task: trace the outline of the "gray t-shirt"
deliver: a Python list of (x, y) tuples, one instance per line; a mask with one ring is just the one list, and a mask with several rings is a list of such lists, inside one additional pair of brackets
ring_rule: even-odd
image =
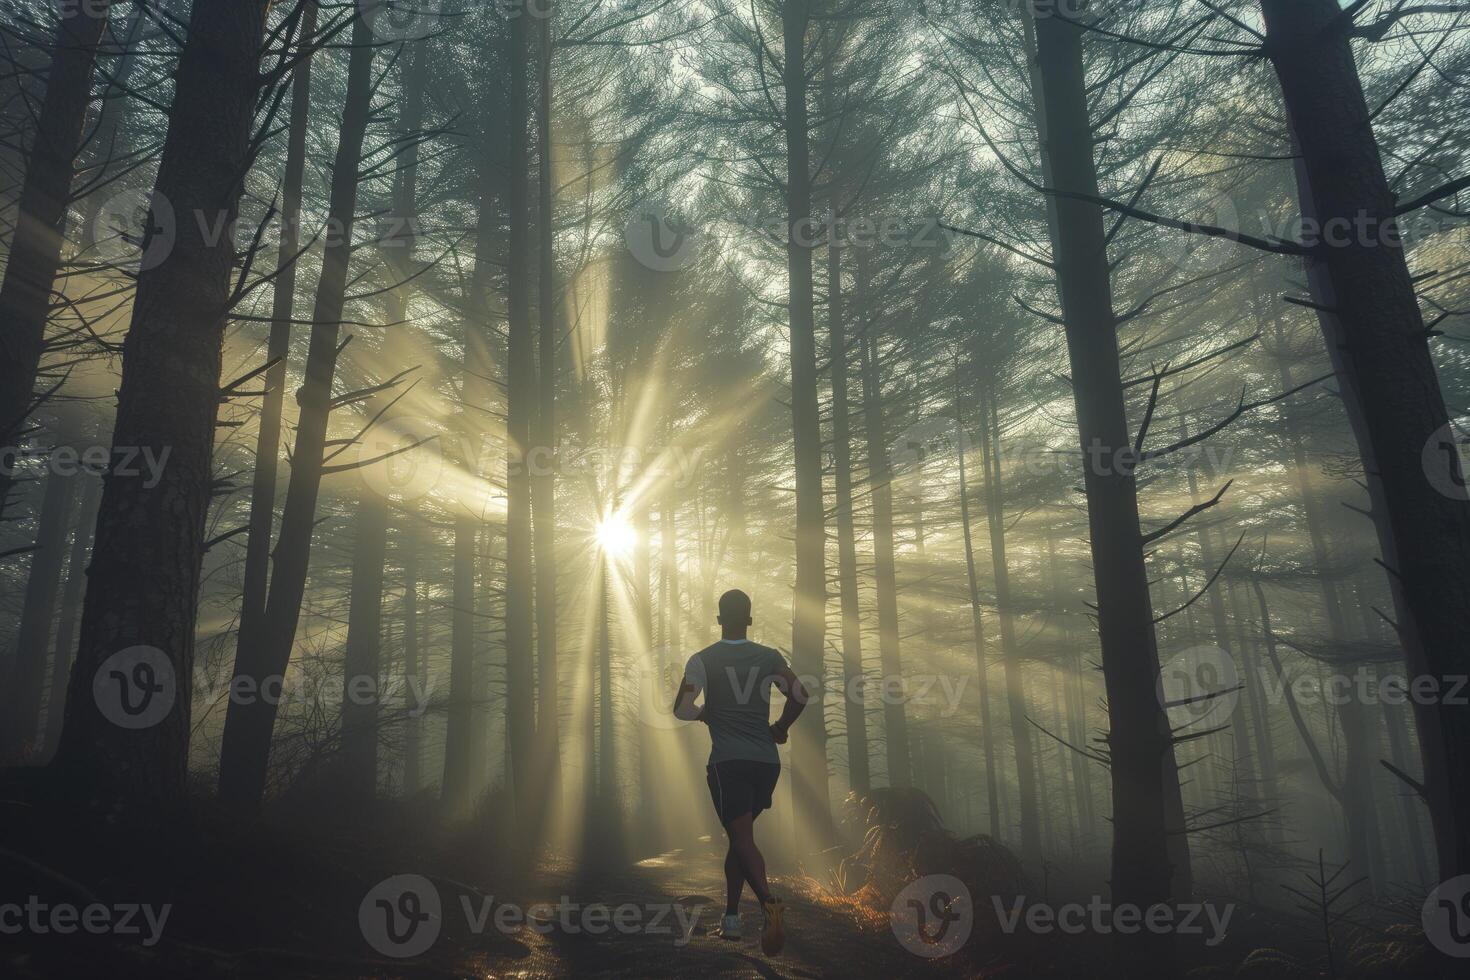
[(777, 672), (786, 666), (786, 661), (777, 650), (746, 640), (722, 640), (691, 656), (686, 666), (684, 680), (704, 695), (704, 718), (710, 730), (712, 746), (709, 760), (710, 764), (731, 760), (746, 760), (779, 764), (779, 755), (769, 730), (770, 693)]

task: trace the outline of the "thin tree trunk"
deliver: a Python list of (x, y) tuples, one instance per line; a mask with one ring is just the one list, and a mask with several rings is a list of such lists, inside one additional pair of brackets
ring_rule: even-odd
[(354, 523), (357, 536), (353, 546), (347, 634), (343, 668), (343, 699), (341, 707), (343, 791), (350, 801), (371, 800), (376, 790), (382, 631), (382, 599), (388, 523), (387, 500), (364, 483)]
[[(181, 806), (185, 798), (197, 601), (212, 480), (211, 467), (224, 331), (237, 252), (228, 234), (209, 242), (194, 221), (180, 221), (170, 253), (156, 266), (139, 273), (130, 329), (125, 340), (113, 445), (170, 453), (158, 484), (149, 489), (138, 479), (106, 477), (85, 598), (76, 669), (72, 673), (57, 765), (71, 784), (138, 816)], [(233, 220), (250, 162), (250, 139), (258, 100), (267, 0), (195, 0), (176, 78), (176, 93), (155, 190), (156, 198), (170, 202), (176, 214)], [(138, 645), (154, 648), (147, 661), (161, 690), (134, 691), (129, 707), (166, 711), (158, 724), (126, 729), (113, 724), (92, 694), (93, 678), (109, 657)], [(158, 670), (171, 668), (173, 702), (148, 700), (170, 694)]]
[(617, 788), (616, 769), (616, 746), (612, 692), (612, 652), (609, 593), (612, 583), (611, 558), (600, 554), (598, 571), (597, 622), (598, 650), (597, 668), (598, 762), (598, 789), (595, 806), (591, 812), (607, 820), (613, 820), (621, 805)]
[(480, 688), (475, 652), (476, 580), (476, 531), (479, 525), (473, 518), (462, 515), (457, 517), (453, 545), (453, 564), (449, 696), (446, 716), (444, 766), (441, 788), (442, 811), (449, 817), (463, 817), (472, 803), (473, 766), (471, 761), (475, 755), (473, 717)]
[(526, 16), (513, 19), (510, 34), (510, 89), (509, 93), (510, 157), (507, 177), (510, 232), (508, 245), (507, 488), (505, 621), (507, 734), (510, 771), (508, 785), (516, 797), (519, 817), (529, 817), (530, 792), (536, 780), (531, 769), (535, 722), (532, 619), (533, 591), (531, 482), (527, 463), (536, 398), (533, 338), (530, 310), (531, 270), (529, 160), (529, 94), (530, 24)]
[(406, 796), (419, 791), (422, 779), (422, 713), (425, 707), (418, 699), (423, 687), (414, 685), (425, 675), (421, 665), (425, 658), (419, 639), (419, 573), (420, 531), (413, 518), (407, 515), (399, 533), (400, 564), (403, 570), (403, 664), (408, 716), (405, 720), (403, 775), (403, 786)]
[(36, 549), (32, 552), (19, 622), (15, 652), (3, 689), (4, 706), (0, 716), (0, 758), (15, 761), (28, 761), (36, 755), (41, 704), (49, 644), (66, 547), (66, 540), (78, 476), (53, 472), (45, 480), (35, 542)]
[[(344, 111), (333, 169), (328, 219), (332, 232), (324, 247), (303, 383), (296, 396), (300, 407), (290, 478), (268, 592), (262, 644), (242, 650), (236, 664), (236, 678), (247, 678), (257, 692), (275, 686), (288, 670), (304, 596), (324, 462), (341, 323), (347, 283), (358, 194), (358, 174), (371, 107), (375, 42), (367, 25), (360, 17), (353, 26)], [(264, 797), (277, 698), (261, 696), (230, 701), (221, 748), (220, 794), (228, 802), (246, 810), (257, 808)]]
[(795, 533), (796, 568), (792, 641), (792, 667), (798, 675), (819, 680), (811, 689), (807, 723), (797, 727), (792, 740), (792, 775), (799, 854), (814, 856), (829, 844), (834, 834), (829, 800), (825, 719), (820, 679), (824, 678), (826, 584), (824, 510), (813, 303), (813, 259), (811, 246), (801, 240), (810, 222), (811, 195), (806, 38), (811, 19), (810, 0), (785, 0), (783, 7), (785, 119), (787, 179), (787, 234), (792, 414), (797, 515)]
[(661, 530), (660, 535), (661, 589), (663, 596), (664, 635), (662, 645), (674, 668), (681, 669), (680, 652), (682, 643), (681, 626), (681, 607), (679, 595), (678, 542), (677, 533), (677, 487), (672, 481), (665, 492), (660, 511)]
[(849, 362), (841, 276), (841, 253), (835, 242), (828, 243), (829, 330), (831, 371), (835, 510), (838, 551), (838, 574), (841, 611), (841, 644), (844, 684), (844, 713), (847, 737), (850, 789), (864, 794), (871, 788), (867, 736), (861, 642), (861, 627), (853, 504), (848, 372)]
[[(1076, 668), (1078, 676), (1075, 681), (1068, 678), (1069, 668), (1062, 667), (1055, 683), (1055, 690), (1062, 692), (1062, 709), (1067, 727), (1066, 739), (1073, 748), (1062, 748), (1070, 756), (1071, 786), (1076, 798), (1076, 825), (1078, 837), (1086, 841), (1094, 834), (1093, 807), (1088, 760), (1079, 750), (1086, 748), (1087, 737), (1080, 685), (1080, 672), (1083, 666), (1082, 657), (1078, 654)], [(1061, 589), (1062, 575), (1056, 549), (1056, 527), (1047, 526), (1047, 554), (1053, 607), (1059, 619), (1066, 615)], [(1063, 625), (1061, 647), (1065, 652), (1071, 649), (1073, 638), (1069, 629)]]
[[(871, 324), (866, 322), (860, 339), (862, 392), (874, 545), (876, 598), (878, 608), (880, 662), (885, 692), (902, 674), (894, 552), (891, 480), (887, 454), (876, 340), (871, 334)], [(905, 703), (890, 695), (884, 697), (885, 749), (890, 787), (912, 786), (911, 763)], [(864, 257), (859, 255), (861, 294), (867, 296)]]
[(1247, 617), (1237, 589), (1234, 582), (1229, 582), (1227, 590), (1237, 630), (1237, 640), (1240, 653), (1243, 679), (1260, 767), (1259, 793), (1267, 800), (1275, 800), (1277, 796), (1276, 765), (1272, 732), (1254, 646), (1247, 633)]
[[(277, 276), (273, 284), (272, 318), (266, 356), (272, 365), (265, 374), (265, 390), (260, 409), (243, 578), (243, 592), (236, 652), (237, 665), (263, 642), (275, 502), (279, 467), (283, 406), (298, 270), (301, 212), (310, 104), (312, 54), (305, 52), (293, 72), (287, 151), (281, 193), (281, 236), (277, 257)], [(316, 0), (305, 0), (299, 36), (303, 44), (314, 44), (318, 9)]]
[(983, 386), (979, 401), (981, 422), (982, 486), (985, 500), (1001, 642), (1009, 720), (1016, 761), (1020, 811), (1021, 857), (1029, 867), (1039, 868), (1042, 860), (1041, 834), (1043, 826), (1037, 798), (1038, 779), (1030, 724), (1028, 720), (1020, 653), (1016, 637), (1006, 552), (1004, 494), (1000, 461), (998, 415), (993, 391)]
[(971, 527), (968, 480), (966, 475), (964, 427), (960, 418), (962, 402), (957, 379), (954, 400), (956, 414), (957, 452), (959, 467), (959, 484), (958, 489), (974, 648), (979, 682), (979, 711), (982, 743), (985, 761), (986, 793), (990, 835), (999, 840), (1001, 836), (1000, 799), (997, 784), (996, 761), (988, 684), (985, 638)]
[(560, 755), (557, 644), (556, 468), (558, 437), (556, 402), (559, 297), (555, 256), (553, 141), (551, 121), (553, 89), (551, 66), (553, 53), (552, 18), (549, 14), (539, 21), (540, 81), (536, 118), (540, 159), (538, 189), (538, 253), (539, 261), (537, 410), (533, 426), (534, 459), (541, 461), (531, 479), (533, 521), (538, 705), (536, 715), (536, 787), (538, 811), (552, 801), (559, 778)]
[[(108, 17), (109, 0), (91, 2), (62, 4), (43, 101), (25, 170), (3, 281), (0, 285), (0, 419), (0, 450), (16, 446), (36, 398), (35, 385), (44, 347), (54, 285), (65, 239), (67, 213), (89, 105), (97, 52)], [(14, 481), (8, 467), (0, 467), (0, 515), (3, 511)]]
[[(368, 799), (374, 794), (377, 781), (377, 749), (379, 718), (378, 684), (382, 670), (382, 610), (389, 516), (387, 499), (367, 468), (357, 472), (359, 500), (353, 558), (344, 672), (343, 735), (345, 786), (349, 799)], [(428, 41), (406, 43), (402, 56), (402, 95), (396, 129), (404, 147), (394, 179), (389, 231), (381, 245), (385, 267), (394, 284), (387, 295), (385, 320), (390, 331), (402, 330), (408, 319), (412, 257), (417, 219), (418, 135), (422, 125)], [(391, 404), (392, 392), (383, 392), (369, 402), (367, 417), (375, 418)]]
[[(1250, 786), (1256, 780), (1251, 751), (1248, 719), (1239, 716), (1242, 709), (1237, 707), (1228, 720), (1232, 741), (1234, 767), (1232, 779), (1226, 785), (1227, 792), (1234, 788), (1236, 778)], [(1216, 646), (1229, 653), (1232, 645), (1221, 590), (1223, 586), (1218, 579), (1207, 588), (1206, 596)], [(1208, 578), (1219, 568), (1213, 532), (1207, 523), (1200, 523), (1195, 530), (1203, 565), (1202, 574)], [(1192, 506), (1201, 503), (1197, 476), (1193, 466), (1187, 466), (1186, 470)], [(1180, 436), (1184, 439), (1187, 435), (1185, 415), (1180, 415)], [(1239, 663), (1240, 650), (1236, 650), (1234, 660)]]
[[(442, 812), (451, 817), (464, 816), (472, 802), (477, 759), (488, 749), (477, 743), (477, 732), (483, 727), (476, 721), (489, 706), (481, 703), (490, 665), (477, 654), (476, 621), (480, 604), (475, 575), (476, 542), (485, 521), (482, 512), (466, 502), (457, 502), (453, 511), (453, 556), (450, 675), (441, 793)], [(491, 385), (485, 380), (492, 376), (490, 295), (499, 223), (493, 143), (499, 136), (496, 107), (486, 107), (478, 163), (479, 200), (476, 222), (477, 234), (463, 329), (464, 364), (457, 420), (458, 463), (478, 480), (483, 478), (480, 445), (481, 421), (492, 405)]]

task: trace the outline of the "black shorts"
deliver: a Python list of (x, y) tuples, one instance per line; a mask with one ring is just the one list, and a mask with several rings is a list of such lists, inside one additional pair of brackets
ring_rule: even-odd
[(707, 765), (707, 781), (715, 808), (722, 825), (728, 825), (733, 819), (748, 813), (754, 817), (771, 806), (773, 794), (782, 768), (779, 764), (737, 759)]

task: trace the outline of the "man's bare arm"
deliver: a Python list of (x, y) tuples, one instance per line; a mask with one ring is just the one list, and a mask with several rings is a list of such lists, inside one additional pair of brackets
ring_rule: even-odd
[(787, 698), (779, 719), (770, 728), (773, 739), (779, 744), (784, 744), (787, 740), (790, 727), (804, 710), (810, 698), (809, 694), (795, 673), (787, 666), (776, 671), (776, 685)]
[(672, 711), (676, 718), (688, 721), (702, 721), (704, 713), (703, 707), (695, 704), (695, 699), (699, 689), (685, 678), (681, 683), (675, 698)]

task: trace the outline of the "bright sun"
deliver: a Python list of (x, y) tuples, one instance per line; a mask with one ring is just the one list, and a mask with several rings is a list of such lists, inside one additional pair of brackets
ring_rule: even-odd
[(625, 517), (619, 514), (614, 514), (607, 517), (598, 524), (596, 531), (596, 540), (603, 553), (616, 557), (625, 555), (631, 551), (637, 541), (637, 533)]

